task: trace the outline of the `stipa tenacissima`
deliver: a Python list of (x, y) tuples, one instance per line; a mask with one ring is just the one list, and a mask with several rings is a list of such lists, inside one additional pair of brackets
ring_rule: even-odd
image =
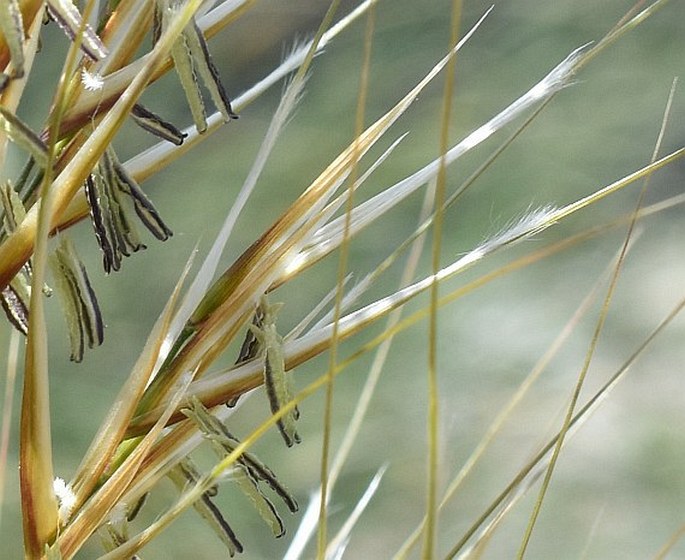
[[(435, 178), (441, 165), (452, 162), (520, 115), (522, 111), (548, 99), (568, 83), (587, 51), (572, 54), (560, 67), (497, 117), (487, 122), (440, 158), (365, 203), (358, 203), (349, 215), (341, 216), (348, 193), (343, 191), (348, 180), (353, 191), (366, 180), (366, 174), (352, 172), (361, 153), (366, 153), (418, 97), (425, 97), (424, 83), (394, 107), (390, 101), (387, 113), (362, 134), (361, 126), (353, 142), (291, 207), (265, 231), (249, 232), (251, 245), (223, 273), (219, 273), (222, 248), (228, 246), (228, 253), (245, 246), (230, 234), (249, 191), (255, 183), (271, 186), (265, 176), (257, 181), (262, 164), (255, 165), (235, 206), (230, 211), (207, 266), (193, 283), (186, 301), (177, 307), (178, 288), (154, 327), (120, 395), (113, 396), (111, 408), (83, 462), (66, 488), (73, 488), (74, 503), (60, 488), (58, 506), (65, 506), (57, 521), (46, 520), (35, 532), (30, 524), (51, 507), (36, 507), (27, 518), (27, 551), (39, 558), (49, 545), (66, 559), (78, 554), (94, 528), (110, 535), (108, 558), (129, 558), (179, 512), (196, 504), (202, 508), (201, 516), (217, 529), (230, 554), (249, 544), (249, 537), (230, 535), (231, 505), (223, 511), (224, 490), (233, 477), (278, 537), (286, 524), (274, 517), (275, 509), (260, 494), (283, 496), (272, 486), (268, 472), (245, 464), (253, 447), (266, 432), (280, 430), (292, 444), (298, 431), (304, 433), (307, 425), (287, 426), (286, 422), (294, 419), (295, 407), (326, 385), (326, 379), (303, 383), (300, 392), (290, 396), (288, 384), (278, 385), (284, 376), (317, 354), (331, 347), (332, 339), (352, 340), (353, 335), (426, 290), (507, 246), (536, 233), (564, 217), (568, 207), (550, 212), (530, 213), (526, 219), (472, 249), (465, 258), (428, 273), (417, 273), (418, 281), (407, 280), (408, 287), (354, 308), (356, 296), (377, 280), (380, 267), (372, 271), (344, 296), (339, 322), (335, 313), (324, 313), (318, 323), (309, 322), (311, 297), (302, 315), (302, 330), (294, 329), (282, 341), (274, 318), (265, 318), (263, 308), (278, 306), (262, 302), (263, 293), (290, 303), (288, 290), (278, 288), (346, 242), (345, 235), (354, 236), (407, 196)], [(179, 53), (179, 67), (205, 48), (188, 49), (194, 38), (190, 24), (211, 35), (222, 17), (213, 10), (239, 4), (231, 2), (203, 3), (203, 11), (183, 14), (185, 5), (199, 6), (200, 2), (160, 2), (158, 6), (173, 6), (161, 35), (148, 57), (135, 58), (148, 46), (149, 29), (153, 16), (153, 4), (124, 0), (104, 6), (100, 24), (92, 24), (114, 55), (97, 62), (84, 60), (70, 66), (65, 81), (71, 89), (64, 92), (66, 110), (49, 128), (64, 135), (37, 133), (38, 143), (25, 134), (26, 149), (55, 163), (55, 180), (49, 178), (59, 211), (47, 214), (51, 225), (59, 223), (61, 232), (88, 212), (82, 186), (90, 176), (97, 232), (110, 270), (123, 265), (123, 257), (141, 246), (146, 239), (133, 233), (133, 224), (146, 219), (156, 233), (164, 232), (151, 215), (136, 213), (135, 200), (143, 211), (151, 211), (143, 201), (116, 180), (128, 181), (117, 173), (108, 147), (119, 124), (132, 115), (142, 127), (167, 139), (123, 164), (130, 177), (140, 184), (191, 146), (201, 142), (197, 128), (204, 129), (205, 123), (176, 132), (151, 112), (159, 109), (153, 96), (146, 99), (152, 109), (140, 105), (137, 98), (145, 88), (147, 78), (156, 79), (173, 58), (173, 46)], [(246, 397), (249, 390), (265, 386), (272, 414), (251, 433), (241, 432), (241, 443), (234, 439), (220, 451), (220, 463), (207, 467), (200, 452), (188, 461), (202, 437), (213, 442), (225, 435), (220, 429), (203, 430), (195, 417), (181, 412), (195, 406), (183, 391), (198, 396), (208, 413), (225, 423), (237, 410), (224, 407), (223, 402), (238, 399), (241, 407), (253, 402)], [(36, 239), (45, 245), (47, 220), (39, 221), (42, 227), (32, 231), (30, 226), (43, 192), (40, 179), (17, 182), (20, 202), (26, 207), (28, 218), (20, 218), (20, 234), (9, 231), (0, 244), (0, 270), (13, 298), (20, 291), (8, 283), (10, 274), (16, 274), (31, 255), (31, 244)], [(206, 121), (205, 137), (227, 119), (220, 111), (212, 115), (204, 115), (204, 101), (196, 88), (205, 88), (205, 78), (198, 73), (178, 89), (180, 105), (185, 106), (191, 96), (194, 109), (184, 116), (189, 123), (193, 115)], [(181, 493), (178, 504), (164, 511), (153, 511), (156, 499), (134, 520), (137, 503), (165, 477), (175, 479)], [(37, 330), (31, 327), (23, 308), (15, 304), (13, 317), (34, 335), (25, 377), (34, 382), (47, 367), (40, 368), (41, 353), (34, 351)], [(25, 398), (27, 415), (34, 414), (22, 426), (45, 426), (45, 418), (55, 417), (47, 406), (37, 407), (41, 397), (30, 392), (41, 383), (28, 383)], [(32, 457), (22, 456), (22, 465), (46, 465), (49, 454), (49, 437), (39, 440), (23, 430), (24, 449), (36, 450), (39, 455)], [(237, 346), (257, 308), (237, 365), (218, 372), (210, 370), (218, 357)], [(21, 469), (23, 495), (33, 498), (45, 487), (44, 480), (29, 480), (32, 473), (50, 473), (49, 465), (43, 469)], [(97, 336), (96, 321), (91, 320), (91, 331), (78, 324), (74, 332), (78, 352)], [(334, 557), (344, 548), (349, 531), (329, 541), (332, 551), (321, 538), (326, 557)], [(243, 110), (265, 86), (261, 85), (234, 100), (235, 112)], [(16, 61), (30, 75), (31, 53), (23, 36), (17, 35), (24, 44), (23, 61)], [(325, 521), (326, 507), (332, 484), (315, 499)], [(88, 314), (87, 302), (72, 297), (73, 315)], [(129, 34), (138, 22), (148, 35), (137, 43)], [(146, 23), (127, 14), (130, 8), (148, 9)], [(265, 161), (274, 142), (271, 137), (264, 142), (257, 159)], [(288, 55), (291, 70), (307, 58)], [(52, 162), (46, 169), (36, 162), (32, 173), (40, 170), (52, 175)], [(39, 310), (34, 309), (33, 326), (42, 325)], [(9, 131), (21, 130), (20, 123), (2, 124)], [(70, 292), (77, 296), (88, 291), (84, 284)], [(331, 369), (331, 377), (344, 371), (341, 363)], [(120, 380), (118, 367), (112, 367), (111, 379)], [(183, 52), (176, 42), (182, 34), (185, 42)], [(2, 95), (6, 100), (15, 88), (9, 86)], [(39, 271), (44, 261), (36, 257), (33, 263)], [(381, 335), (390, 337), (395, 331), (389, 326)], [(263, 418), (266, 410), (255, 406), (255, 413)], [(190, 532), (174, 531), (185, 541)], [(121, 302), (122, 313), (130, 303), (130, 298)], [(84, 84), (82, 68), (91, 73)], [(298, 183), (297, 198), (306, 185)], [(365, 454), (365, 458), (378, 459), (378, 454)], [(33, 20), (28, 14), (22, 14), (28, 24)], [(11, 105), (2, 106), (15, 116)], [(393, 91), (383, 101), (396, 98)], [(268, 135), (281, 127), (269, 127)], [(208, 287), (220, 275), (215, 288)], [(260, 207), (261, 217), (270, 212)], [(117, 31), (118, 19), (125, 22)], [(106, 11), (117, 9), (116, 17)], [(433, 71), (434, 77), (446, 63)], [(197, 406), (196, 417), (204, 415)], [(302, 446), (291, 455), (299, 456)], [(11, 85), (20, 83), (7, 77)], [(529, 199), (518, 201), (525, 207)], [(227, 188), (220, 193), (229, 197)], [(445, 53), (442, 47), (436, 59)], [(153, 286), (158, 294), (162, 286)], [(128, 213), (119, 210), (127, 205)], [(138, 74), (143, 67), (147, 75)], [(304, 483), (311, 488), (311, 479)]]

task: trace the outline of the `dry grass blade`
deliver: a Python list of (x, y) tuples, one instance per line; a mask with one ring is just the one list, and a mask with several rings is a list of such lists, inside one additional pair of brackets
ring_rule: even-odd
[(76, 495), (76, 508), (80, 507), (93, 489), (109, 464), (118, 446), (123, 440), (126, 429), (141, 396), (158, 362), (163, 343), (172, 318), (182, 285), (192, 263), (191, 257), (165, 307), (152, 330), (144, 347), (128, 378), (113, 403), (110, 414), (103, 422), (88, 451), (84, 456), (71, 485)]
[[(546, 102), (562, 88), (567, 85), (583, 55), (581, 49), (572, 53), (526, 93), (498, 114), (447, 151), (444, 158), (439, 157), (414, 173), (353, 208), (351, 229), (354, 234), (379, 219), (381, 215), (393, 208), (431, 180), (436, 178), (443, 162), (448, 166), (538, 102)], [(338, 247), (342, 238), (344, 216), (332, 220), (319, 228), (314, 234), (308, 244), (303, 247), (294, 263), (289, 266), (284, 274), (290, 276), (315, 262)], [(462, 40), (462, 44), (477, 28), (489, 12), (487, 12)], [(451, 196), (450, 203), (456, 198)]]
[(308, 227), (298, 234), (294, 241), (284, 241), (283, 236), (306, 220), (311, 219), (336, 191), (349, 173), (355, 161), (370, 149), (375, 143), (411, 104), (421, 92), (444, 67), (452, 56), (451, 54), (444, 58), (407, 94), (387, 113), (367, 129), (345, 150), (329, 166), (288, 210), (235, 264), (210, 290), (191, 320), (195, 324), (199, 324), (218, 304), (226, 299), (232, 285), (236, 280), (233, 276), (234, 271), (249, 270), (262, 267), (255, 266), (261, 257), (268, 255), (270, 260), (276, 261), (287, 254), (308, 231)]
[(372, 125), (339, 156), (263, 235), (235, 261), (231, 267), (209, 289), (191, 317), (186, 328), (186, 338), (192, 336), (189, 340), (163, 380), (158, 377), (154, 388), (141, 408), (140, 413), (163, 399), (168, 387), (173, 385), (175, 377), (185, 370), (195, 368), (189, 364), (207, 363), (221, 352), (243, 323), (257, 298), (269, 288), (286, 265), (288, 258), (297, 252), (318, 223), (318, 213), (339, 188), (349, 174), (356, 159), (370, 149), (374, 144), (412, 103), (419, 94), (441, 70), (451, 57), (451, 53), (445, 57), (406, 95), (389, 111)]
[(30, 303), (31, 315), (27, 340), (22, 399), (20, 453), (22, 499), (24, 528), (24, 539), (27, 558), (39, 558), (46, 543), (54, 537), (57, 526), (57, 504), (53, 490), (53, 480), (52, 451), (50, 428), (47, 354), (47, 332), (45, 325), (41, 288), (45, 277), (45, 248), (41, 251), (39, 246), (34, 258), (32, 298)]
[[(345, 316), (337, 325), (340, 339), (350, 337), (428, 289), (436, 280), (441, 282), (468, 269), (484, 258), (553, 226), (587, 205), (589, 200), (595, 201), (614, 193), (670, 162), (685, 156), (685, 147), (583, 198), (560, 209), (544, 208), (530, 213), (441, 270), (435, 275), (430, 275), (388, 296)], [(191, 392), (207, 405), (212, 406), (233, 398), (260, 385), (261, 378), (258, 365), (251, 363), (235, 368), (223, 375), (194, 383)], [(287, 371), (329, 348), (333, 327), (330, 323), (294, 341), (288, 341), (284, 347)], [(131, 424), (129, 435), (138, 434), (157, 419), (163, 408), (156, 408), (145, 412), (141, 410)], [(192, 353), (183, 356), (185, 361), (191, 362)], [(198, 354), (201, 344), (192, 351)], [(216, 317), (207, 323), (218, 322)]]
[(58, 537), (55, 546), (59, 548), (61, 557), (67, 560), (77, 553), (83, 544), (90, 536), (105, 520), (119, 501), (138, 471), (142, 462), (161, 433), (172, 412), (182, 401), (191, 376), (189, 374), (178, 386), (174, 398), (170, 403), (166, 411), (111, 477), (91, 496), (74, 518), (64, 529)]
[(288, 85), (275, 112), (263, 141), (254, 162), (242, 187), (230, 209), (214, 242), (184, 299), (181, 308), (175, 318), (168, 342), (172, 344), (179, 336), (183, 327), (204, 296), (213, 279), (219, 264), (219, 260), (232, 233), (238, 218), (255, 188), (270, 154), (285, 125), (292, 114), (302, 93), (305, 82), (304, 74), (300, 74)]
[[(41, 185), (42, 203), (35, 209), (35, 248), (32, 265), (31, 288), (29, 303), (30, 317), (27, 334), (20, 425), (19, 449), (20, 483), (25, 558), (41, 558), (45, 550), (58, 531), (59, 518), (58, 505), (53, 485), (54, 477), (52, 452), (47, 345), (47, 332), (42, 288), (45, 284), (48, 260), (48, 242), (50, 215), (55, 200), (52, 191), (49, 187), (56, 150), (54, 140), (46, 147), (45, 172)], [(52, 105), (59, 108), (65, 93), (64, 80), (60, 80)], [(65, 61), (65, 71), (69, 70), (75, 58), (76, 45), (72, 44)], [(27, 219), (27, 214), (20, 224), (7, 235), (3, 246), (20, 231)], [(29, 254), (6, 280), (3, 290), (29, 258)], [(54, 127), (59, 122), (51, 122)]]

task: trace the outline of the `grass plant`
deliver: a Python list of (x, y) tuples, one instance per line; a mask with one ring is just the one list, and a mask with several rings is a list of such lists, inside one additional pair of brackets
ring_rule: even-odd
[(683, 554), (682, 421), (682, 295), (683, 105), (675, 74), (682, 66), (683, 2), (573, 3), (539, 6), (522, 0), (502, 7), (460, 2), (316, 1), (305, 3), (308, 11), (252, 0), (4, 1), (0, 8), (0, 165), (1, 169), (0, 296), (7, 318), (0, 339), (6, 358), (0, 450), (0, 526), (3, 555), (28, 558), (310, 558), (676, 558)]

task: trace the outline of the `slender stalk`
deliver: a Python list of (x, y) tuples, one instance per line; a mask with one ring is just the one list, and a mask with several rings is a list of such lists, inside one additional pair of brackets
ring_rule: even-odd
[[(427, 428), (428, 434), (426, 517), (422, 558), (428, 560), (434, 557), (437, 526), (437, 502), (439, 463), (439, 390), (437, 356), (439, 284), (435, 280), (430, 287), (430, 314), (428, 336), (428, 365), (427, 369), (428, 395), (428, 407)], [(449, 128), (451, 123), (452, 103), (456, 66), (456, 55), (447, 66), (443, 98), (443, 105), (440, 130), (440, 163), (436, 183), (435, 205), (436, 209), (433, 221), (432, 269), (437, 281), (437, 273), (440, 269), (443, 222), (443, 209), (446, 196), (447, 169), (446, 156), (449, 146)], [(454, 49), (458, 43), (461, 18), (461, 0), (452, 0), (450, 50)]]
[[(547, 469), (532, 513), (517, 555), (519, 559), (523, 558), (527, 549), (534, 527), (539, 516), (544, 498), (549, 487), (552, 475), (567, 433), (571, 423), (576, 405), (599, 340), (600, 335), (607, 317), (611, 300), (616, 288), (628, 248), (647, 189), (651, 175), (647, 174), (640, 192), (633, 216), (628, 226), (621, 252), (611, 279), (584, 363), (571, 398), (562, 427)], [(665, 108), (664, 115), (651, 158), (652, 164), (656, 161), (663, 139), (677, 82), (677, 78), (672, 85)]]
[[(52, 458), (47, 347), (48, 341), (42, 288), (46, 280), (50, 219), (55, 199), (51, 188), (53, 163), (56, 159), (56, 141), (67, 93), (68, 78), (74, 70), (81, 37), (77, 37), (69, 49), (53, 103), (50, 121), (50, 141), (48, 147), (48, 161), (41, 188), (41, 200), (38, 206), (35, 248), (33, 256), (30, 302), (30, 316), (26, 347), (20, 430), (20, 484), (22, 500), (25, 557), (40, 559), (47, 545), (55, 536), (58, 526), (58, 504), (53, 488), (54, 476)], [(93, 8), (90, 1), (87, 10)]]
[(671, 535), (667, 541), (658, 552), (654, 556), (653, 560), (665, 560), (668, 556), (668, 555), (679, 541), (685, 536), (685, 522)]
[[(344, 280), (347, 268), (348, 246), (347, 242), (343, 242), (341, 249), (338, 267), (338, 279), (335, 302), (335, 313), (332, 342), (329, 357), (329, 364), (326, 377), (320, 468), (321, 495), (319, 507), (319, 527), (317, 535), (317, 560), (325, 560), (328, 539), (327, 530), (327, 516), (328, 476), (333, 403), (334, 373), (337, 362), (338, 324), (341, 306)], [(346, 214), (346, 236), (349, 229), (349, 215), (353, 208), (352, 199), (354, 180), (358, 160), (360, 156), (360, 151), (357, 143), (363, 129), (363, 107), (361, 99), (365, 92), (360, 85), (360, 92), (357, 115), (357, 125), (362, 124), (356, 132), (352, 153), (352, 165), (351, 174), (353, 178), (349, 183), (348, 194), (348, 202)], [(330, 22), (339, 4), (338, 0), (333, 0), (325, 17)], [(367, 21), (371, 21), (373, 10), (373, 5)], [(323, 24), (319, 33), (323, 33)]]

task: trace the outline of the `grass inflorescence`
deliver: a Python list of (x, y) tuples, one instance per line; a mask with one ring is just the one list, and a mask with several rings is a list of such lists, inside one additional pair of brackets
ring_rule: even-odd
[[(631, 480), (616, 458), (640, 454), (630, 435), (638, 431), (660, 460), (642, 467), (645, 487), (658, 482), (673, 495), (678, 484), (666, 472), (679, 464), (666, 414), (655, 430), (610, 407), (624, 406), (638, 418), (637, 392), (618, 393), (619, 382), (648, 359), (649, 388), (672, 381), (650, 352), (658, 344), (667, 363), (675, 354), (666, 341), (685, 302), (680, 293), (657, 294), (662, 279), (683, 271), (667, 227), (677, 228), (683, 201), (677, 178), (685, 148), (670, 139), (682, 113), (676, 78), (658, 89), (640, 63), (591, 68), (623, 47), (646, 61), (649, 25), (684, 14), (677, 2), (639, 2), (590, 36), (580, 32), (553, 55), (541, 46), (533, 69), (518, 77), (507, 28), (555, 17), (555, 11), (442, 2), (427, 6), (376, 1), (311, 3), (311, 19), (279, 24), (294, 33), (279, 63), (254, 64), (277, 8), (252, 0), (125, 0), (74, 4), (69, 0), (6, 0), (0, 10), (0, 163), (1, 169), (0, 288), (7, 344), (0, 455), (0, 530), (12, 553), (31, 559), (170, 557), (313, 557), (624, 557), (627, 551), (664, 557), (681, 548), (682, 523), (671, 496), (654, 505), (648, 489), (626, 489)], [(555, 114), (556, 106), (594, 83), (604, 110), (622, 98), (640, 123), (630, 138), (614, 133), (618, 150), (605, 150), (588, 169), (572, 161), (602, 132), (589, 124), (591, 98)], [(631, 73), (664, 95), (640, 115), (620, 80)], [(642, 244), (675, 254), (666, 270), (649, 268), (655, 252)], [(500, 37), (512, 67), (485, 59)], [(552, 170), (535, 187), (518, 188), (546, 166)], [(667, 409), (678, 401), (672, 390), (657, 391)], [(524, 279), (512, 296), (503, 286), (506, 277)], [(36, 90), (47, 92), (44, 113), (34, 108)], [(668, 69), (674, 44), (656, 54)], [(595, 10), (576, 6), (579, 27)], [(488, 108), (474, 112), (472, 94)], [(612, 517), (631, 508), (622, 525)]]

